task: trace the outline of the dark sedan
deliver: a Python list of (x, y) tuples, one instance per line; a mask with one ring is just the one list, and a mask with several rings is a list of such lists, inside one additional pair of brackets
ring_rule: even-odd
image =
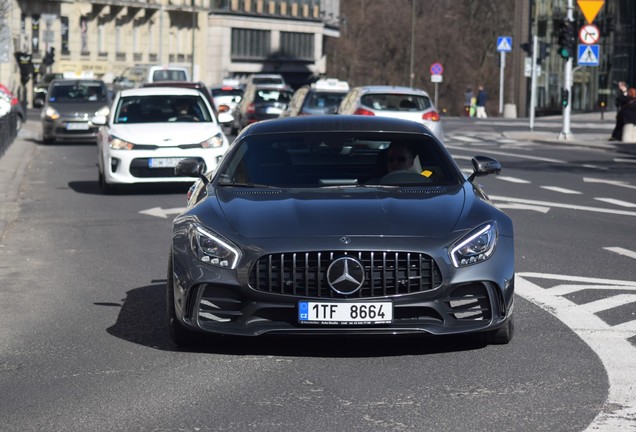
[(254, 85), (247, 86), (241, 99), (234, 111), (233, 115), (232, 132), (236, 133), (248, 125), (262, 120), (278, 118), (287, 107), (293, 95), (293, 91), (285, 85)]
[(203, 174), (198, 161), (185, 159), (176, 168), (178, 175), (200, 176), (190, 193), (187, 210), (174, 220), (167, 280), (168, 315), (171, 336), (176, 345), (196, 344), (201, 333), (252, 336), (267, 334), (473, 334), (487, 343), (508, 343), (513, 335), (514, 258), (513, 222), (492, 204), (474, 177), (500, 172), (498, 161), (479, 155), (473, 159), (474, 173), (467, 178), (435, 135), (422, 124), (398, 119), (342, 115), (301, 117), (266, 121), (251, 125), (238, 136), (215, 171)]

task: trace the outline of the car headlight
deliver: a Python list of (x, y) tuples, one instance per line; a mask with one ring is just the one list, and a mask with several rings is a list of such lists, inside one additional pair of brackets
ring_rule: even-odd
[(219, 267), (231, 269), (236, 268), (240, 254), (239, 250), (213, 233), (204, 229), (199, 226), (194, 226), (190, 231), (190, 245), (193, 253), (198, 259), (205, 263)]
[(454, 266), (459, 268), (482, 262), (491, 257), (496, 247), (498, 236), (497, 224), (493, 221), (482, 225), (472, 231), (451, 246), (450, 251), (450, 257)]
[(222, 147), (224, 142), (223, 138), (223, 134), (224, 133), (220, 132), (218, 133), (212, 137), (200, 143), (201, 147), (204, 148), (218, 148)]
[(54, 120), (58, 119), (60, 117), (59, 113), (55, 109), (51, 107), (47, 107), (44, 112), (44, 117), (49, 119)]
[(110, 149), (125, 150), (131, 150), (134, 148), (134, 144), (131, 143), (111, 135), (108, 142)]
[(109, 114), (109, 107), (107, 106), (105, 106), (101, 108), (95, 113), (95, 116), (99, 116), (102, 115), (107, 117)]

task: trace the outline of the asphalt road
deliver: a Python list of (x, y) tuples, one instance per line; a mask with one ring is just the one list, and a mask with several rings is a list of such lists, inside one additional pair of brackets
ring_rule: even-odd
[[(192, 351), (177, 351), (169, 342), (164, 321), (164, 288), (171, 219), (185, 203), (185, 187), (136, 188), (114, 196), (103, 196), (98, 189), (95, 144), (40, 144), (37, 122), (28, 122), (20, 137), (0, 160), (2, 219), (0, 248), (0, 422), (3, 431), (167, 430), (354, 431), (501, 430), (530, 431), (629, 430), (636, 427), (634, 385), (636, 365), (636, 272), (634, 264), (636, 201), (633, 158), (612, 147), (540, 143), (521, 137), (522, 126), (449, 118), (446, 143), (460, 165), (468, 170), (472, 154), (484, 154), (498, 158), (505, 168), (501, 175), (480, 180), (495, 202), (514, 218), (517, 238), (516, 337), (509, 345), (484, 347), (467, 338), (294, 338), (234, 339)], [(605, 134), (605, 124), (586, 130)]]

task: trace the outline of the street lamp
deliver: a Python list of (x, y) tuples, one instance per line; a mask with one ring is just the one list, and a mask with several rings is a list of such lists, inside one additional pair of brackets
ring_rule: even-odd
[(412, 88), (414, 84), (414, 52), (415, 30), (415, 0), (411, 0), (412, 4), (411, 21), (411, 34), (410, 57), (410, 87)]

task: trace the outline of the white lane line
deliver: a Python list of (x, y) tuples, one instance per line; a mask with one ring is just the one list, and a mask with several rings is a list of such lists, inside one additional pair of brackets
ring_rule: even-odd
[(629, 208), (633, 208), (636, 207), (636, 204), (616, 199), (610, 198), (600, 198), (598, 197), (593, 199), (603, 202), (620, 206)]
[(452, 135), (448, 138), (459, 141), (471, 143), (479, 143), (483, 142), (482, 140), (474, 138), (467, 137), (463, 136)]
[(512, 203), (496, 203), (496, 207), (500, 209), (505, 209), (528, 210), (535, 211), (546, 214), (550, 209), (549, 207), (537, 206), (524, 204)]
[[(537, 156), (522, 155), (511, 153), (496, 151), (488, 149), (480, 149), (485, 153), (494, 154), (524, 159), (527, 159), (552, 163), (559, 164), (566, 164), (566, 162), (561, 160), (549, 158), (535, 157)], [(459, 147), (450, 145), (446, 145), (447, 148), (452, 149), (461, 150), (465, 151), (469, 149), (463, 147)]]
[(540, 186), (540, 188), (560, 193), (567, 194), (581, 194), (581, 192), (559, 187), (553, 186)]
[(526, 184), (532, 183), (531, 182), (526, 180), (513, 177), (505, 176), (496, 176), (496, 179), (513, 183)]
[(568, 284), (563, 284), (548, 288), (551, 294), (555, 295), (564, 296), (576, 292), (586, 290), (614, 291), (636, 291), (636, 285), (632, 286), (614, 285), (607, 284), (599, 285), (582, 285), (578, 284), (574, 285)]
[(520, 295), (546, 310), (560, 320), (571, 329), (596, 353), (606, 369), (609, 383), (608, 395), (603, 407), (593, 421), (585, 430), (592, 431), (614, 432), (621, 430), (628, 430), (633, 427), (633, 420), (636, 416), (636, 399), (633, 392), (636, 387), (636, 376), (633, 372), (636, 368), (636, 348), (627, 339), (631, 333), (616, 331), (616, 327), (610, 326), (598, 317), (566, 299), (562, 297), (552, 295), (550, 291), (542, 288), (524, 279), (527, 274), (517, 274), (515, 285), (515, 291)]
[(636, 259), (636, 252), (626, 249), (619, 247), (604, 247), (603, 249), (622, 255), (635, 259)]
[(617, 307), (632, 303), (636, 303), (636, 294), (619, 294), (592, 302), (580, 305), (580, 307), (587, 311), (591, 313), (596, 313), (611, 309)]
[(636, 212), (621, 210), (599, 208), (558, 203), (541, 201), (521, 199), (511, 197), (493, 196), (489, 197), (494, 201), (498, 201), (515, 202), (525, 204), (562, 208), (574, 210), (579, 210), (592, 212), (612, 214), (617, 215), (636, 216)]
[(619, 163), (636, 163), (636, 158), (632, 159), (616, 158), (612, 161)]
[(608, 171), (611, 168), (599, 166), (596, 165), (584, 164), (585, 165), (581, 165), (585, 168), (595, 169)]
[(614, 180), (600, 179), (584, 177), (583, 181), (587, 183), (599, 183), (606, 184), (633, 189), (636, 189), (636, 186), (632, 185), (627, 182)]

